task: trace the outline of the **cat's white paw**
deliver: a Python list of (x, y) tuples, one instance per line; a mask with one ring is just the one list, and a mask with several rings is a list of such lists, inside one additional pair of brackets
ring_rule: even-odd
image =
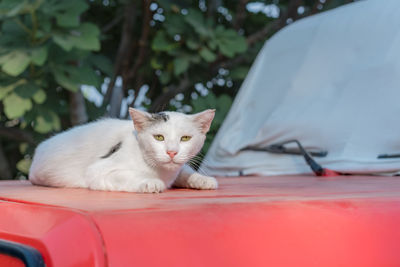
[(140, 184), (137, 192), (144, 193), (159, 193), (165, 190), (166, 188), (165, 183), (162, 181), (158, 179), (147, 179)]
[(218, 184), (217, 180), (213, 177), (206, 176), (196, 173), (195, 173), (188, 179), (188, 183), (190, 187), (190, 188), (197, 189), (204, 189), (202, 190), (211, 189), (216, 189), (218, 188)]

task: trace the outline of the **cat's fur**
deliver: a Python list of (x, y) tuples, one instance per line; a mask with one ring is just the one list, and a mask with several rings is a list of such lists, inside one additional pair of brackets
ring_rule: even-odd
[[(202, 175), (194, 171), (185, 164), (199, 152), (203, 145), (207, 133), (214, 117), (215, 110), (207, 110), (198, 114), (190, 115), (174, 112), (167, 112), (152, 114), (130, 108), (129, 112), (133, 122), (129, 120), (109, 119), (104, 119), (76, 127), (56, 135), (41, 143), (36, 149), (28, 178), (33, 184), (58, 187), (77, 187), (98, 190), (137, 192), (160, 192), (171, 186), (199, 189), (216, 189), (218, 185), (215, 178)], [(164, 135), (164, 141), (156, 140), (155, 135)], [(191, 136), (190, 141), (181, 141), (182, 136)], [(176, 151), (176, 156), (172, 156)]]

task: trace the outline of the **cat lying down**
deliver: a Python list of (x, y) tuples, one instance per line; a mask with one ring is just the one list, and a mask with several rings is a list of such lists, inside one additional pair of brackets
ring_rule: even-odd
[(184, 188), (203, 189), (216, 189), (218, 185), (215, 178), (202, 175), (196, 172), (186, 164), (191, 159), (196, 156), (202, 147), (216, 110), (208, 110), (192, 115), (175, 112), (165, 112), (153, 114), (130, 108), (129, 112), (133, 121), (108, 118), (75, 127), (52, 137), (39, 144), (35, 152), (29, 174), (29, 179), (33, 184), (38, 185), (57, 187), (73, 187), (100, 190), (155, 193), (160, 192), (172, 186)]

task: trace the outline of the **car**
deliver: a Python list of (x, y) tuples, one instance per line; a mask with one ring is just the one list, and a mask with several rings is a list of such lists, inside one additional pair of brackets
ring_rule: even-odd
[(292, 176), (251, 176), (218, 178), (220, 186), (217, 190), (170, 189), (160, 194), (148, 194), (96, 191), (85, 189), (41, 187), (32, 185), (29, 181), (0, 181), (0, 266), (140, 266), (400, 266), (400, 178), (390, 176), (343, 176), (321, 177), (309, 175)]

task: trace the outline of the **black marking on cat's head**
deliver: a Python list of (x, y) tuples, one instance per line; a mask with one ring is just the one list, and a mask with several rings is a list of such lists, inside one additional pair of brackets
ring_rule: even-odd
[(151, 114), (151, 120), (155, 122), (162, 121), (167, 122), (169, 119), (169, 115), (167, 115), (167, 114), (163, 112), (158, 112), (160, 113), (155, 113)]

